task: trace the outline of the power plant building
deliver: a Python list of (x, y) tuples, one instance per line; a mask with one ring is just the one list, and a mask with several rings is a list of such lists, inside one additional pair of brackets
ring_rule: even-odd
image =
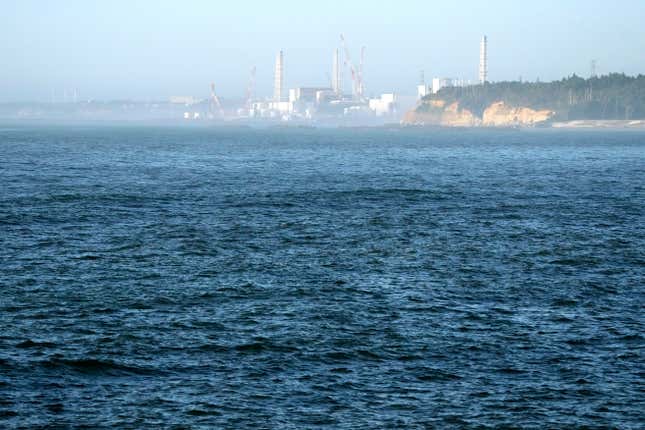
[[(289, 89), (287, 93), (284, 84), (284, 53), (281, 49), (276, 56), (274, 74), (273, 96), (263, 101), (249, 99), (251, 91), (247, 90), (247, 106), (248, 118), (264, 118), (285, 121), (319, 118), (328, 119), (334, 117), (357, 118), (363, 120), (370, 117), (391, 117), (398, 112), (398, 98), (394, 93), (382, 94), (380, 98), (362, 99), (363, 86), (362, 77), (364, 48), (361, 52), (361, 61), (358, 69), (351, 65), (352, 73), (352, 81), (355, 91), (353, 99), (343, 96), (342, 79), (343, 66), (340, 50), (336, 48), (333, 52), (332, 65), (332, 75), (327, 86), (306, 86)], [(430, 90), (428, 85), (426, 92)]]
[(435, 94), (439, 92), (442, 88), (448, 87), (452, 87), (454, 84), (453, 85), (453, 80), (449, 78), (433, 78), (432, 83), (432, 93)]
[(376, 99), (369, 99), (368, 106), (371, 111), (373, 111), (376, 116), (388, 116), (393, 114), (396, 110), (396, 106), (397, 98), (395, 94), (391, 93), (387, 94), (382, 94), (380, 98)]
[(421, 84), (417, 86), (417, 99), (421, 99), (425, 97), (429, 94), (431, 93), (431, 87), (425, 84)]
[(294, 102), (298, 101), (309, 102), (318, 102), (319, 94), (320, 92), (327, 93), (333, 92), (331, 88), (317, 87), (301, 87), (290, 90), (290, 101)]

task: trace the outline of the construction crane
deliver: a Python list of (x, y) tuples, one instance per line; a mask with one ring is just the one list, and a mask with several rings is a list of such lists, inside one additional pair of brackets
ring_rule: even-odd
[(343, 34), (340, 35), (341, 44), (344, 50), (345, 56), (345, 63), (350, 69), (352, 80), (352, 93), (355, 98), (362, 100), (361, 88), (362, 84), (360, 82), (360, 74), (358, 73), (351, 60), (351, 56), (348, 48)]
[(363, 75), (364, 65), (366, 47), (364, 45), (361, 49), (361, 54), (358, 75), (358, 83), (359, 89), (358, 87), (359, 99), (363, 99), (365, 92)]
[(215, 89), (215, 84), (211, 82), (211, 98), (209, 106), (209, 110), (212, 117), (215, 117), (215, 109), (217, 108), (220, 117), (224, 117), (224, 112), (222, 106), (218, 97), (216, 94)]
[(253, 100), (255, 96), (256, 74), (256, 68), (255, 66), (251, 68), (249, 82), (246, 90), (245, 99), (245, 107), (249, 110), (252, 106)]

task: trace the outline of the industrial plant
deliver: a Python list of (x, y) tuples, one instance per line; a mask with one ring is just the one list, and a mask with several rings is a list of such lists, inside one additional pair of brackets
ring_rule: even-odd
[[(212, 84), (210, 100), (198, 100), (188, 97), (172, 97), (171, 102), (188, 101), (184, 105), (186, 109), (182, 116), (187, 120), (196, 120), (207, 119), (225, 121), (242, 120), (265, 121), (274, 121), (331, 122), (344, 119), (360, 122), (396, 120), (399, 112), (399, 98), (394, 92), (383, 94), (378, 97), (367, 97), (364, 76), (366, 47), (361, 47), (358, 64), (353, 61), (345, 37), (340, 35), (340, 48), (333, 51), (331, 57), (331, 73), (328, 85), (322, 86), (302, 86), (285, 89), (286, 55), (281, 49), (276, 55), (273, 78), (273, 94), (271, 98), (260, 99), (255, 96), (255, 68), (252, 69), (244, 102), (227, 110), (223, 109)], [(351, 79), (351, 92), (346, 92), (343, 86), (344, 72), (349, 72)]]
[(360, 125), (374, 125), (399, 122), (405, 112), (414, 107), (418, 101), (445, 88), (462, 87), (485, 84), (488, 79), (488, 42), (485, 35), (480, 41), (479, 82), (453, 77), (434, 77), (427, 82), (423, 71), (415, 92), (413, 85), (408, 95), (401, 95), (392, 91), (377, 95), (368, 95), (365, 70), (367, 49), (363, 45), (354, 57), (345, 36), (341, 34), (337, 48), (330, 52), (328, 79), (324, 85), (306, 85), (287, 88), (285, 84), (289, 69), (288, 51), (278, 50), (275, 55), (271, 96), (259, 97), (256, 93), (257, 69), (253, 66), (248, 73), (248, 84), (244, 93), (237, 99), (220, 99), (216, 82), (204, 83), (204, 88), (211, 90), (202, 97), (191, 95), (175, 95), (163, 101), (146, 102), (120, 101), (103, 102), (91, 100), (79, 101), (78, 91), (64, 90), (62, 100), (55, 100), (54, 93), (50, 105), (29, 106), (20, 109), (15, 115), (22, 117), (57, 116), (66, 117), (128, 119), (136, 118), (149, 119), (180, 120), (194, 122), (267, 124), (286, 122), (299, 124)]
[[(257, 98), (255, 93), (256, 73), (255, 66), (251, 71), (244, 102), (224, 110), (212, 84), (210, 100), (198, 100), (188, 97), (174, 97), (171, 102), (187, 101), (183, 115), (186, 120), (195, 120), (208, 119), (222, 121), (262, 121), (331, 122), (342, 120), (357, 122), (378, 122), (396, 121), (403, 110), (401, 104), (411, 107), (400, 96), (393, 92), (381, 94), (377, 97), (367, 97), (364, 71), (366, 50), (364, 46), (360, 49), (358, 64), (354, 61), (345, 36), (340, 35), (340, 48), (333, 50), (331, 57), (331, 73), (328, 84), (324, 86), (302, 86), (286, 89), (285, 82), (288, 58), (283, 49), (276, 53), (273, 78), (273, 97), (263, 99)], [(427, 85), (422, 71), (421, 81), (417, 87), (417, 101), (429, 94), (435, 94), (445, 87), (462, 87), (472, 85), (472, 81), (458, 78), (435, 77)], [(487, 82), (488, 67), (487, 62), (487, 39), (485, 35), (480, 42), (479, 84)], [(348, 93), (344, 87), (344, 75), (348, 72), (350, 79), (351, 89)]]

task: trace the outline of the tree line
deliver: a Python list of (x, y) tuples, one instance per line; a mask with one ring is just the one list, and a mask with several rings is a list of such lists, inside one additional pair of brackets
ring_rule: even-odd
[[(449, 103), (458, 102), (461, 108), (466, 109), (481, 117), (485, 109), (493, 103), (502, 101), (511, 106), (518, 107), (527, 107), (538, 110), (548, 109), (556, 112), (555, 120), (620, 120), (645, 119), (645, 75), (628, 76), (619, 72), (607, 75), (585, 79), (575, 75), (554, 82), (532, 82), (510, 81), (490, 83), (463, 87), (444, 87), (438, 93), (425, 96), (424, 101), (443, 100)], [(421, 105), (419, 109), (425, 111), (433, 109), (427, 105)]]

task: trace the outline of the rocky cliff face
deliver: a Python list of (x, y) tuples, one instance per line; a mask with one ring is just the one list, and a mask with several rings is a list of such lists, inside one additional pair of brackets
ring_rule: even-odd
[(452, 127), (474, 127), (478, 126), (495, 127), (526, 126), (534, 126), (546, 122), (554, 116), (555, 112), (548, 110), (536, 110), (525, 107), (513, 107), (501, 102), (494, 103), (485, 110), (481, 118), (466, 109), (461, 108), (457, 102), (449, 104), (442, 100), (432, 100), (421, 104), (414, 109), (406, 113), (402, 123), (410, 125), (430, 125)]
[(492, 127), (501, 126), (533, 126), (550, 120), (556, 113), (549, 110), (535, 110), (524, 107), (517, 108), (506, 105), (504, 102), (497, 102), (488, 107), (484, 112), (483, 117), (483, 125)]
[[(473, 113), (466, 109), (461, 109), (456, 102), (448, 105), (442, 100), (435, 100), (426, 102), (424, 106), (420, 106), (406, 113), (403, 120), (403, 124), (416, 125), (428, 125), (460, 127), (472, 127), (481, 125), (481, 119), (477, 118)], [(423, 107), (423, 109), (418, 108)]]

